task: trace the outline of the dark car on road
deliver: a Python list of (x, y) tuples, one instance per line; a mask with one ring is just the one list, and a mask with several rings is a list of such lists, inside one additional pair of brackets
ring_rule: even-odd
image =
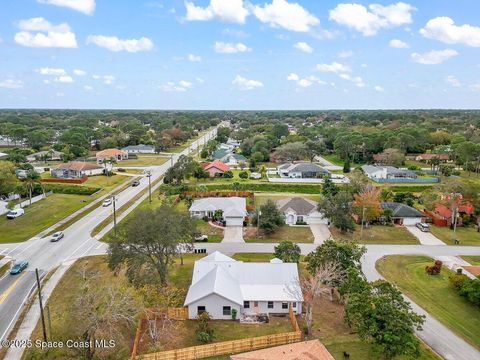
[(132, 182), (132, 187), (136, 187), (140, 185), (140, 182), (137, 180)]
[(28, 262), (26, 261), (21, 261), (16, 263), (15, 263), (13, 267), (10, 269), (10, 273), (11, 275), (15, 275), (20, 273), (28, 267)]

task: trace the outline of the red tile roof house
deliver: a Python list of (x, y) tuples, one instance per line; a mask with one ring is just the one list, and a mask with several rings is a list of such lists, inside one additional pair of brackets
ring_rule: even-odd
[(230, 170), (230, 167), (227, 165), (218, 160), (216, 160), (206, 165), (205, 164), (204, 169), (207, 173), (208, 172), (210, 177), (214, 177), (218, 175), (215, 174), (222, 174)]
[(127, 160), (128, 158), (128, 152), (126, 151), (113, 148), (109, 149), (105, 149), (96, 153), (97, 164), (98, 163), (99, 164), (103, 163), (104, 159), (110, 159), (112, 158), (118, 161)]
[[(451, 226), (453, 222), (453, 214), (452, 210), (447, 207), (446, 205), (438, 203), (433, 211), (428, 213), (432, 219), (433, 223), (438, 226)], [(471, 203), (467, 203), (459, 206), (458, 211), (459, 216), (457, 220), (457, 226), (462, 226), (462, 215), (473, 215), (474, 211), (474, 207)]]

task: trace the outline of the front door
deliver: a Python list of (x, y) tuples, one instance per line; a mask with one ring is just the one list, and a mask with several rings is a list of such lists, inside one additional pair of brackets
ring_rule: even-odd
[(258, 301), (254, 301), (254, 304), (253, 309), (255, 313), (259, 313), (260, 312), (259, 309), (259, 305)]

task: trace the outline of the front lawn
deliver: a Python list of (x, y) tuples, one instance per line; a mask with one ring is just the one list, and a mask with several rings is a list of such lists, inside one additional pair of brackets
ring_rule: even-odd
[(197, 231), (203, 235), (207, 235), (208, 237), (208, 242), (221, 242), (223, 239), (224, 234), (224, 230), (222, 229), (211, 226), (209, 223), (203, 220), (197, 220), (196, 223)]
[(389, 256), (377, 262), (377, 268), (382, 275), (388, 280), (396, 284), (400, 290), (442, 323), (470, 343), (480, 349), (480, 313), (479, 309), (468, 302), (456, 292), (450, 283), (449, 277), (453, 272), (443, 267), (440, 274), (435, 276), (427, 275), (424, 267), (433, 265), (433, 259), (421, 256)]
[(106, 176), (102, 175), (95, 176), (90, 176), (87, 181), (78, 186), (84, 186), (96, 188), (102, 188), (104, 192), (112, 189), (127, 181), (132, 181), (133, 177), (121, 175)]
[(256, 227), (249, 227), (246, 232), (246, 236), (244, 238), (245, 241), (255, 243), (255, 242), (272, 243), (278, 243), (286, 240), (297, 243), (313, 243), (314, 238), (312, 232), (308, 226), (300, 226), (302, 227), (283, 225), (278, 230), (271, 234), (266, 234), (260, 231), (257, 237)]
[(354, 240), (355, 241), (364, 244), (397, 244), (402, 245), (419, 244), (418, 240), (409, 232), (404, 227), (398, 226), (394, 226), (372, 225), (364, 229), (361, 237), (361, 227), (357, 225), (355, 231), (352, 233), (343, 233), (333, 226), (330, 227), (331, 232), (334, 239)]
[(115, 166), (119, 168), (125, 167), (136, 166), (142, 166), (146, 167), (151, 166), (157, 166), (161, 165), (170, 160), (170, 157), (162, 156), (155, 154), (138, 154), (136, 159), (131, 159), (119, 161)]
[[(457, 227), (456, 232), (456, 238), (460, 241), (460, 245), (480, 245), (480, 234), (474, 226), (470, 226), (468, 227)], [(448, 227), (439, 227), (431, 224), (430, 229), (431, 233), (449, 245), (453, 245), (455, 243), (453, 242), (454, 232)]]
[(46, 198), (24, 208), (26, 214), (10, 221), (4, 216), (0, 217), (0, 243), (8, 243), (25, 241), (58, 222), (84, 206), (94, 198), (87, 196), (80, 195), (58, 194), (54, 193)]

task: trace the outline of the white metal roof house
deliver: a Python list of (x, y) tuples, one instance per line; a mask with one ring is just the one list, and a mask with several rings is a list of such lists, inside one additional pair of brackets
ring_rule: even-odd
[(143, 154), (154, 154), (155, 152), (155, 147), (152, 145), (148, 145), (141, 144), (137, 145), (131, 145), (123, 148), (122, 150), (125, 151), (130, 154), (134, 154), (138, 153)]
[(363, 165), (362, 169), (365, 175), (369, 178), (373, 180), (396, 179), (415, 179), (418, 177), (414, 171), (406, 169), (400, 169), (395, 167), (389, 166), (381, 166), (367, 165)]
[(227, 226), (243, 226), (243, 223), (247, 214), (246, 205), (246, 199), (241, 197), (211, 197), (207, 198), (195, 199), (189, 210), (191, 217), (201, 218), (205, 217), (212, 218), (217, 210), (222, 210), (223, 214), (223, 219)]
[(290, 304), (296, 313), (300, 314), (303, 299), (299, 283), (299, 278), (297, 264), (293, 263), (284, 263), (280, 260), (274, 259), (267, 263), (258, 263), (237, 261), (217, 251), (197, 261), (194, 266), (192, 281), (186, 297), (185, 304), (188, 308), (189, 319), (193, 319), (206, 310), (213, 319), (219, 319), (230, 320), (233, 309), (237, 310), (238, 318), (244, 315), (288, 313)]
[(314, 163), (310, 162), (299, 162), (295, 163), (286, 163), (281, 165), (277, 167), (277, 172), (280, 177), (293, 178), (317, 178), (321, 177), (325, 175), (330, 175), (329, 171)]
[(307, 199), (300, 197), (295, 197), (278, 200), (276, 203), (279, 210), (284, 214), (285, 218), (285, 223), (288, 225), (294, 225), (298, 223), (315, 224), (329, 224), (329, 219), (317, 210), (317, 202)]

